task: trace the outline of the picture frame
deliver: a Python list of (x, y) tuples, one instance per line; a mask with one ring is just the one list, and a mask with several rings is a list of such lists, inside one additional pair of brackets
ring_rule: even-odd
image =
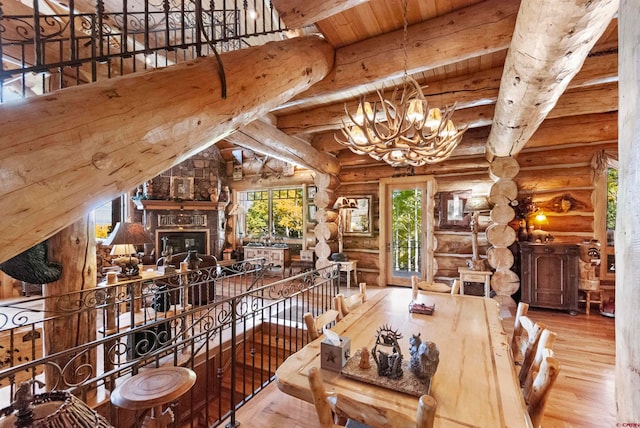
[(170, 198), (177, 200), (194, 200), (194, 177), (171, 177), (170, 190)]
[(315, 197), (317, 191), (317, 187), (315, 186), (307, 186), (307, 199), (309, 200), (313, 200)]
[(341, 211), (342, 221), (344, 226), (343, 235), (348, 236), (372, 236), (373, 232), (372, 223), (372, 195), (366, 195), (364, 196), (349, 196), (350, 199), (354, 199), (357, 204), (357, 208), (353, 209), (342, 209)]
[(471, 217), (471, 213), (465, 213), (466, 200), (470, 197), (470, 192), (442, 192), (440, 196), (439, 217), (439, 228), (444, 229), (467, 229), (470, 227)]
[(314, 204), (309, 204), (308, 207), (307, 211), (308, 213), (308, 221), (311, 222), (316, 222), (316, 218), (315, 217), (317, 209), (316, 205)]

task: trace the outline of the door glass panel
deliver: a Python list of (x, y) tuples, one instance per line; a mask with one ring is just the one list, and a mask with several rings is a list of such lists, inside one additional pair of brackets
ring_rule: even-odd
[(420, 275), (422, 240), (422, 205), (423, 190), (418, 188), (404, 190), (394, 189), (391, 193), (392, 210), (391, 215), (391, 259), (393, 276), (408, 277), (415, 275)]

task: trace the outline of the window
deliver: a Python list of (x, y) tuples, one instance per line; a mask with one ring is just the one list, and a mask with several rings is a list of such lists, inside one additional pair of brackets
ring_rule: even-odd
[(606, 218), (607, 240), (607, 245), (613, 245), (616, 220), (617, 201), (618, 181), (618, 172), (617, 168), (607, 168), (607, 213)]
[(249, 238), (254, 239), (269, 238), (274, 240), (279, 238), (300, 239), (303, 235), (303, 197), (302, 188), (286, 188), (266, 190), (239, 192), (239, 201), (243, 208), (242, 213), (238, 218), (240, 232)]
[(122, 221), (119, 219), (123, 218), (123, 214), (121, 211), (124, 204), (122, 197), (119, 197), (109, 202), (108, 202), (94, 210), (95, 222), (95, 238), (98, 240), (105, 240), (117, 222)]

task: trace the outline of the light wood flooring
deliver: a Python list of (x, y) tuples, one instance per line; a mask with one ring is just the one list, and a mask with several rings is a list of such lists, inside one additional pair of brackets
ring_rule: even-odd
[[(560, 374), (548, 400), (542, 427), (616, 427), (614, 382), (615, 370), (615, 320), (599, 315), (596, 308), (592, 308), (591, 315), (580, 314), (575, 316), (559, 311), (529, 309), (529, 316), (536, 321), (541, 321), (558, 334), (553, 348), (560, 363)], [(314, 407), (310, 404), (289, 396), (279, 391), (274, 382), (238, 411), (236, 419), (245, 426), (256, 427), (319, 427)], [(513, 318), (503, 320), (505, 330), (510, 335), (513, 329)], [(375, 292), (373, 288), (366, 291)]]

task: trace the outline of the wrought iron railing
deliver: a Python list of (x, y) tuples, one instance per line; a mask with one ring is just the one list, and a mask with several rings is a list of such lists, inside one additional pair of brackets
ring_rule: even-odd
[[(143, 412), (127, 412), (112, 405), (108, 397), (121, 380), (136, 374), (142, 368), (165, 366), (186, 366), (197, 372), (197, 381), (192, 390), (173, 405), (179, 426), (216, 426), (229, 417), (235, 424), (235, 411), (271, 381), (278, 366), (308, 341), (302, 314), (309, 312), (318, 315), (331, 307), (333, 296), (338, 293), (337, 271), (334, 267), (302, 274), (264, 286), (265, 261), (255, 259), (224, 267), (214, 267), (186, 274), (162, 275), (152, 280), (134, 281), (112, 285), (102, 284), (95, 289), (0, 304), (0, 402), (11, 403), (18, 385), (33, 378), (47, 384), (43, 390), (34, 385), (34, 394), (50, 390), (63, 390), (73, 393), (102, 414), (116, 427), (134, 426), (146, 416)], [(88, 339), (68, 349), (54, 350), (43, 342), (59, 340), (52, 332), (69, 337), (79, 333)]]
[(212, 54), (214, 48), (219, 52), (239, 49), (250, 44), (252, 38), (283, 32), (285, 29), (271, 3), (265, 0), (222, 2), (212, 0), (206, 3), (192, 0), (158, 0), (122, 1), (121, 10), (109, 10), (115, 2), (96, 1), (94, 10), (77, 10), (75, 0), (64, 2), (51, 1), (45, 4), (40, 0), (32, 0), (32, 7), (26, 7), (24, 2), (0, 3), (0, 102), (45, 93), (53, 90), (157, 67), (163, 67)]

